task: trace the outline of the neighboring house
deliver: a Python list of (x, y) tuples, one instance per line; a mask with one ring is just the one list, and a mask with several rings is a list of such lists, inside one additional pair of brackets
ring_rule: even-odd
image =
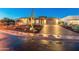
[(79, 16), (68, 16), (61, 19), (69, 25), (73, 24), (74, 26), (74, 24), (79, 25)]

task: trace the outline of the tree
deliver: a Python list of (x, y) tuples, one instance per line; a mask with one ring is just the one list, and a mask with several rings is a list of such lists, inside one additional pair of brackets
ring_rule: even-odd
[(8, 18), (4, 18), (0, 21), (5, 25), (15, 25), (15, 20)]

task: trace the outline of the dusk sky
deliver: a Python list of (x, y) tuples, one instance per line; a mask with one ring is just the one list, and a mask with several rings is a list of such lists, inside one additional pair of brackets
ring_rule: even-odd
[[(43, 16), (52, 17), (62, 18), (66, 16), (79, 15), (79, 8), (34, 8), (35, 17)], [(32, 8), (0, 8), (0, 18), (9, 17), (9, 18), (13, 18), (26, 17), (30, 17), (32, 12)]]

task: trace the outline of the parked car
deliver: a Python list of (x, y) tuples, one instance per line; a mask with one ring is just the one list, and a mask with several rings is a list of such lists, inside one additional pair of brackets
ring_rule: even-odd
[(79, 25), (75, 25), (73, 27), (72, 25), (72, 29), (75, 31), (78, 31), (79, 33)]

